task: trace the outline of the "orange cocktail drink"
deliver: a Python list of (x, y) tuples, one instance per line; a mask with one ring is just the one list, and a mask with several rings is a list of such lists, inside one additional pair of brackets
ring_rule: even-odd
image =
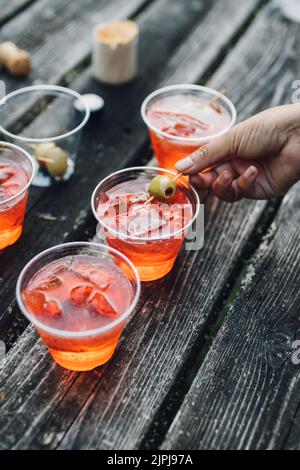
[(27, 202), (29, 187), (33, 177), (34, 171), (33, 163), (27, 152), (17, 146), (0, 141), (0, 250), (15, 243), (21, 235)]
[(213, 98), (218, 96), (218, 92), (210, 88), (194, 85), (175, 85), (162, 88), (150, 94), (143, 103), (141, 109), (142, 117), (148, 128), (154, 152), (159, 166), (174, 171), (176, 162), (190, 154), (214, 138), (227, 132), (234, 124), (236, 120), (236, 110), (231, 101), (226, 96), (219, 96), (218, 101), (212, 102)]
[(48, 249), (29, 262), (20, 275), (17, 286), (17, 297), (19, 305), (25, 315), (35, 326), (53, 358), (57, 363), (68, 369), (82, 371), (92, 369), (107, 362), (113, 354), (128, 317), (135, 307), (140, 294), (140, 282), (135, 268), (127, 258), (115, 250), (103, 245), (81, 242), (74, 242), (61, 245)]
[(148, 187), (152, 179), (158, 175), (166, 175), (172, 178), (177, 174), (163, 169), (148, 167), (136, 167), (119, 171), (105, 178), (96, 188), (92, 197), (92, 208), (95, 216), (104, 230), (107, 242), (111, 246), (125, 254), (135, 265), (142, 281), (151, 281), (165, 276), (172, 268), (186, 235), (187, 230), (194, 222), (198, 214), (200, 205), (197, 193), (189, 184), (185, 178), (179, 178), (176, 182), (176, 194), (162, 203), (155, 198), (148, 204), (144, 204), (149, 197)]

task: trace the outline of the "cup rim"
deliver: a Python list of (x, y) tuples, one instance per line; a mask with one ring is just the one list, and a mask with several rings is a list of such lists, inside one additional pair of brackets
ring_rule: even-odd
[(200, 200), (199, 196), (197, 192), (191, 184), (187, 181), (185, 181), (191, 191), (194, 195), (196, 199), (196, 208), (195, 213), (190, 221), (186, 225), (176, 232), (170, 236), (169, 235), (153, 237), (145, 237), (141, 238), (128, 235), (122, 235), (117, 231), (113, 229), (103, 222), (98, 215), (94, 202), (96, 197), (97, 192), (100, 186), (108, 181), (113, 176), (132, 171), (143, 170), (141, 171), (150, 170), (159, 172), (162, 171), (171, 175), (175, 177), (178, 173), (158, 167), (146, 166), (137, 166), (119, 170), (107, 176), (98, 183), (92, 194), (91, 201), (91, 207), (94, 215), (96, 219), (104, 229), (111, 233), (118, 238), (124, 240), (149, 242), (153, 241), (169, 239), (169, 238), (173, 239), (178, 235), (189, 229), (199, 215), (200, 207)]
[(0, 100), (0, 106), (5, 105), (8, 100), (22, 94), (38, 91), (56, 91), (64, 93), (75, 98), (80, 101), (83, 107), (85, 114), (80, 124), (71, 130), (63, 134), (56, 136), (44, 138), (33, 138), (21, 136), (16, 134), (12, 133), (6, 129), (0, 124), (0, 131), (4, 133), (7, 136), (14, 140), (29, 143), (35, 143), (52, 142), (60, 140), (67, 138), (76, 133), (84, 126), (89, 118), (90, 114), (90, 110), (89, 108), (83, 99), (82, 95), (75, 91), (69, 88), (64, 87), (55, 85), (34, 85), (32, 86), (24, 87), (11, 92), (5, 96)]
[(3, 148), (9, 148), (18, 151), (24, 155), (22, 156), (25, 156), (29, 162), (31, 167), (31, 175), (26, 185), (16, 194), (2, 201), (0, 201), (0, 206), (11, 202), (15, 199), (16, 199), (28, 190), (28, 189), (31, 184), (35, 174), (35, 168), (34, 163), (32, 158), (28, 152), (22, 148), (14, 144), (3, 141), (0, 141), (0, 149)]
[[(19, 275), (16, 287), (16, 296), (19, 307), (26, 318), (36, 327), (52, 335), (67, 338), (80, 338), (93, 336), (104, 333), (112, 329), (127, 319), (134, 309), (135, 309), (141, 293), (141, 282), (137, 270), (131, 261), (123, 254), (117, 250), (109, 246), (100, 243), (84, 242), (72, 242), (56, 245), (41, 252), (30, 260), (24, 267)], [(77, 247), (82, 246), (93, 247), (115, 255), (124, 260), (130, 267), (134, 273), (136, 284), (136, 291), (129, 307), (120, 317), (108, 324), (101, 327), (82, 331), (77, 331), (63, 330), (46, 325), (28, 312), (22, 298), (21, 291), (21, 286), (25, 273), (33, 264), (44, 256), (63, 247)]]
[(138, 23), (133, 20), (129, 18), (125, 19), (115, 19), (111, 21), (104, 21), (96, 25), (93, 29), (92, 33), (93, 39), (97, 42), (95, 43), (99, 43), (99, 41), (97, 38), (97, 33), (104, 27), (110, 24), (111, 23), (117, 23), (126, 21), (134, 24), (136, 28), (136, 33), (132, 40), (136, 39), (139, 33), (139, 27)]
[(227, 96), (223, 95), (220, 99), (227, 104), (230, 109), (231, 113), (231, 119), (228, 125), (222, 130), (210, 136), (197, 138), (193, 137), (185, 137), (175, 136), (171, 135), (166, 132), (162, 131), (154, 126), (147, 117), (146, 113), (146, 109), (148, 104), (152, 98), (159, 95), (169, 91), (177, 90), (190, 90), (203, 91), (211, 94), (217, 96), (219, 92), (211, 88), (204, 86), (200, 85), (188, 84), (179, 84), (175, 85), (171, 85), (160, 88), (154, 91), (147, 96), (143, 102), (141, 106), (141, 115), (144, 122), (150, 129), (161, 136), (165, 137), (169, 140), (182, 142), (189, 143), (206, 143), (212, 140), (217, 137), (219, 137), (226, 133), (230, 129), (231, 129), (236, 122), (237, 116), (237, 112), (235, 107), (231, 100)]

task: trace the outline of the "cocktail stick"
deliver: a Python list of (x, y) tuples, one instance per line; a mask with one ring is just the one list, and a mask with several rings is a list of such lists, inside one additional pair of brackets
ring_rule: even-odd
[(38, 162), (53, 163), (54, 161), (55, 160), (48, 158), (44, 157), (41, 157), (37, 158)]
[(217, 101), (224, 96), (226, 90), (224, 89), (223, 88), (220, 92), (207, 102), (207, 106), (213, 107), (214, 109), (214, 105), (218, 102)]

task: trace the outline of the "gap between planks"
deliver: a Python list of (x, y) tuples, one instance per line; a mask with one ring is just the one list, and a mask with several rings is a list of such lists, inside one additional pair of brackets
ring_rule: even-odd
[(241, 26), (232, 37), (224, 46), (221, 50), (219, 54), (201, 78), (202, 82), (205, 83), (209, 81), (210, 77), (214, 74), (221, 64), (226, 57), (229, 51), (232, 49), (242, 36), (244, 36), (248, 29), (251, 25), (255, 18), (259, 13), (271, 0), (261, 0), (254, 11), (252, 11)]
[(208, 325), (208, 331), (201, 332), (204, 337), (204, 345), (199, 353), (197, 346), (193, 349), (182, 368), (188, 369), (187, 364), (192, 364), (192, 367), (187, 377), (178, 377), (167, 396), (165, 398), (153, 420), (152, 424), (145, 436), (140, 446), (140, 449), (158, 449), (163, 442), (168, 430), (181, 406), (185, 397), (209, 351), (213, 344), (214, 340), (222, 326), (231, 307), (240, 294), (244, 280), (246, 279), (248, 272), (256, 261), (257, 249), (258, 251), (264, 237), (268, 232), (274, 220), (281, 205), (281, 200), (273, 200), (268, 203), (266, 207), (254, 228), (250, 238), (243, 250), (236, 266), (234, 267), (227, 284), (217, 300), (215, 305), (216, 313), (212, 321), (211, 325)]

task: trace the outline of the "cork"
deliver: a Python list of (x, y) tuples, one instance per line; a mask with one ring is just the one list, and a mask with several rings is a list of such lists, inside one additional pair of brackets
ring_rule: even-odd
[(20, 76), (25, 76), (29, 74), (31, 70), (31, 58), (30, 54), (26, 51), (18, 48), (13, 42), (7, 41), (0, 44), (0, 62), (6, 69), (11, 75)]

